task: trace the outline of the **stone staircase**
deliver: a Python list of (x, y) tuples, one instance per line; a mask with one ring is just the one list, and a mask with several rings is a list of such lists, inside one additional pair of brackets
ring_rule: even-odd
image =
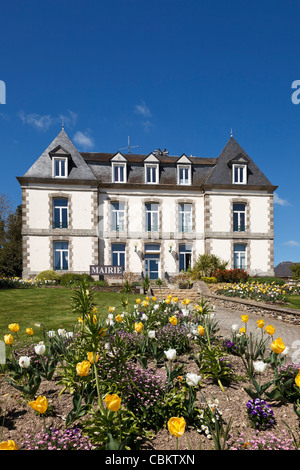
[(192, 301), (197, 302), (201, 300), (201, 296), (205, 294), (201, 288), (202, 286), (197, 285), (190, 289), (179, 289), (177, 286), (171, 285), (165, 286), (159, 287), (155, 286), (151, 286), (151, 290), (153, 295), (157, 297), (157, 299), (166, 299), (169, 294), (173, 297), (177, 297), (181, 301), (184, 299), (188, 299)]

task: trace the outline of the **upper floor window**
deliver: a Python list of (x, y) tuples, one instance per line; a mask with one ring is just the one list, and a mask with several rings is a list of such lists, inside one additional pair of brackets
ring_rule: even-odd
[(246, 184), (247, 182), (247, 165), (233, 164), (232, 167), (232, 171), (233, 183), (236, 184)]
[(126, 163), (113, 163), (112, 166), (112, 178), (114, 183), (125, 183), (127, 179), (126, 176)]
[(178, 228), (179, 232), (191, 232), (192, 230), (192, 204), (188, 203), (181, 203), (179, 204), (178, 223)]
[(125, 203), (123, 202), (112, 202), (111, 205), (111, 230), (114, 231), (124, 231), (125, 229)]
[(68, 200), (66, 199), (55, 198), (54, 200), (53, 198), (53, 228), (68, 228)]
[(53, 246), (54, 254), (54, 270), (68, 270), (69, 268), (69, 243), (65, 241), (56, 241)]
[(159, 179), (158, 174), (158, 164), (145, 164), (145, 179), (146, 183), (150, 183), (154, 184), (158, 183)]
[(159, 229), (159, 204), (157, 203), (146, 203), (145, 206), (146, 224), (146, 231), (158, 231)]
[(233, 231), (238, 232), (247, 230), (246, 229), (246, 204), (242, 203), (234, 203), (233, 206)]
[(53, 157), (53, 176), (56, 177), (67, 177), (68, 175), (68, 159), (64, 157)]
[(191, 184), (191, 166), (189, 165), (178, 165), (178, 170), (177, 168), (178, 176), (178, 184), (183, 185), (187, 185)]

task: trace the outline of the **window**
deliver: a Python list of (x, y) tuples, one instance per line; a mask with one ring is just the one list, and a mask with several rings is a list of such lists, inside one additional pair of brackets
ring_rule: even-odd
[(118, 183), (125, 183), (127, 178), (126, 177), (126, 163), (113, 163), (112, 166), (112, 178), (113, 182)]
[(112, 202), (111, 205), (111, 230), (114, 231), (124, 231), (125, 229), (125, 203), (121, 202)]
[(112, 265), (115, 266), (122, 266), (125, 271), (125, 244), (121, 243), (116, 243), (111, 245), (111, 255)]
[(191, 167), (188, 165), (179, 165), (178, 168), (178, 184), (183, 185), (187, 185), (191, 184)]
[(53, 228), (68, 228), (68, 200), (66, 199), (55, 199), (57, 198), (53, 199)]
[(145, 175), (146, 183), (150, 183), (154, 184), (158, 183), (158, 164), (146, 164), (145, 167)]
[(159, 207), (158, 203), (146, 203), (145, 205), (146, 225), (145, 223), (146, 229), (146, 231), (158, 231), (159, 229)]
[(240, 203), (234, 203), (233, 206), (233, 231), (236, 232), (245, 231), (246, 229), (246, 223), (245, 225), (246, 217), (246, 204)]
[(54, 242), (54, 270), (68, 270), (69, 266), (69, 243), (67, 242), (61, 241), (58, 241)]
[(247, 166), (245, 165), (232, 164), (233, 179), (233, 183), (236, 184), (246, 184), (247, 180)]
[(191, 265), (192, 249), (192, 245), (188, 244), (180, 244), (179, 247), (179, 272), (184, 271), (186, 271)]
[(192, 230), (192, 204), (182, 203), (180, 204), (179, 205), (179, 215), (178, 222), (179, 220), (178, 228), (179, 232), (191, 232)]
[(234, 269), (246, 269), (246, 245), (242, 244), (234, 244)]
[(67, 177), (68, 175), (68, 162), (67, 158), (55, 157), (53, 159), (53, 176), (56, 177)]

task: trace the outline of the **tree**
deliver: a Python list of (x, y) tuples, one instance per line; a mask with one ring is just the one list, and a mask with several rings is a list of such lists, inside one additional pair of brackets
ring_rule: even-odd
[(22, 226), (22, 207), (20, 204), (14, 213), (8, 214), (6, 221), (3, 221), (0, 217), (0, 235), (1, 239), (0, 254), (0, 275), (7, 277), (22, 277), (22, 232), (21, 234)]
[(291, 270), (293, 274), (292, 278), (296, 280), (299, 280), (300, 278), (300, 264), (298, 263), (296, 264), (294, 264), (290, 266), (290, 270)]
[(191, 275), (192, 279), (201, 279), (202, 276), (211, 276), (216, 270), (221, 269), (225, 269), (229, 263), (226, 261), (224, 261), (215, 255), (211, 254), (203, 254), (199, 255), (193, 268), (192, 267)]

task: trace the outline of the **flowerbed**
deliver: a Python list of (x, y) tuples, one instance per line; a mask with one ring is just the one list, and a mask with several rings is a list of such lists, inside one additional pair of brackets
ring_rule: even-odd
[[(197, 305), (187, 300), (181, 302), (171, 297), (159, 302), (154, 298), (148, 298), (144, 301), (137, 300), (134, 309), (130, 310), (125, 299), (122, 314), (116, 314), (113, 306), (105, 316), (93, 303), (93, 295), (82, 286), (73, 293), (72, 305), (77, 321), (73, 331), (45, 331), (43, 343), (35, 344), (33, 330), (28, 328), (29, 341), (21, 346), (17, 341), (19, 325), (12, 323), (4, 337), (8, 350), (8, 358), (2, 369), (1, 387), (2, 397), (0, 402), (2, 427), (0, 448), (23, 449), (49, 449), (48, 442), (53, 441), (52, 450), (65, 449), (174, 449), (177, 445), (181, 449), (255, 449), (257, 438), (268, 432), (276, 432), (279, 441), (284, 427), (289, 434), (289, 450), (299, 447), (297, 435), (299, 425), (300, 379), (297, 366), (286, 363), (287, 350), (282, 339), (275, 337), (275, 330), (262, 319), (257, 322), (257, 335), (247, 332), (247, 315), (241, 315), (241, 325), (233, 325), (230, 338), (219, 337), (219, 328), (213, 307), (202, 299)], [(10, 424), (18, 406), (22, 411), (11, 429)], [(27, 416), (26, 424), (22, 420), (22, 415)], [(250, 403), (256, 403), (250, 413)], [(283, 424), (285, 418), (288, 428)]]
[(249, 299), (258, 301), (263, 302), (269, 302), (273, 303), (278, 302), (287, 302), (287, 295), (299, 294), (299, 287), (291, 287), (286, 284), (282, 286), (277, 285), (273, 283), (269, 284), (258, 282), (247, 282), (245, 283), (238, 283), (240, 284), (231, 283), (223, 285), (216, 290), (216, 294), (224, 295), (230, 297), (238, 297), (244, 299)]

